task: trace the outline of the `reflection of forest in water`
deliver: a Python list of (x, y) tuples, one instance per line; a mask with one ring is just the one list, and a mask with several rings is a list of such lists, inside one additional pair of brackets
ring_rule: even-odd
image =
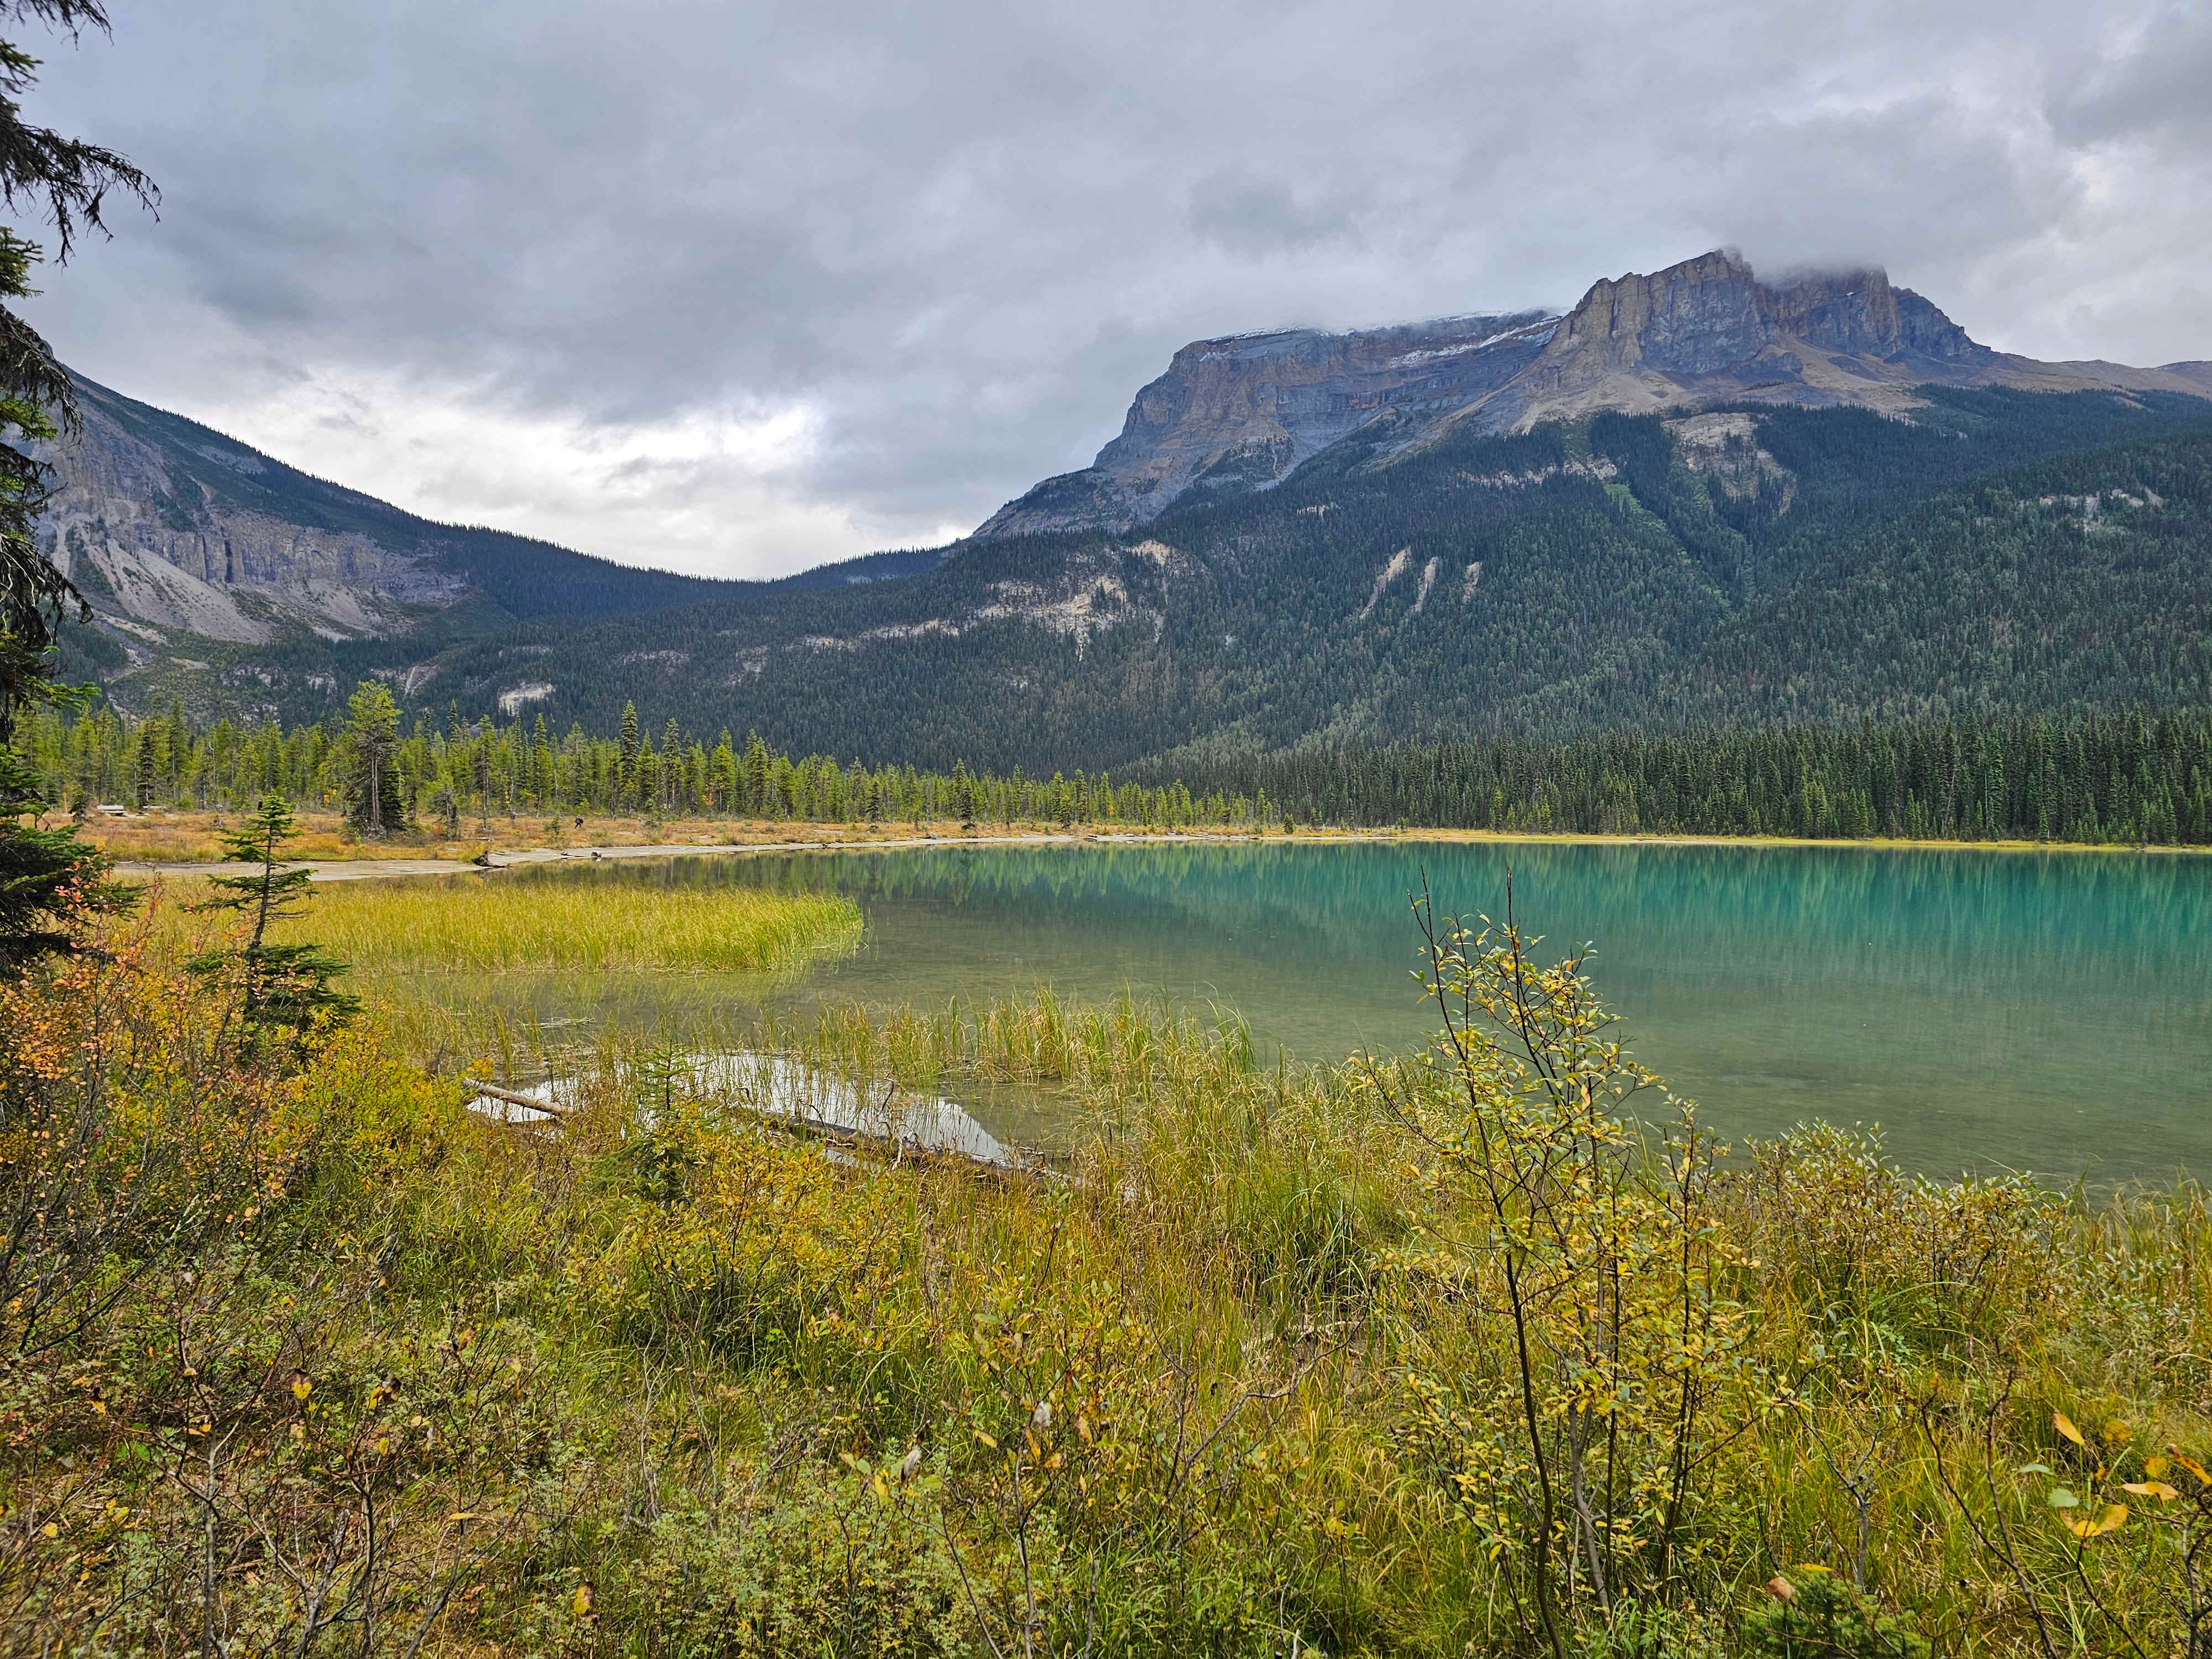
[(1599, 988), (1629, 1018), (1639, 1052), (1736, 1132), (1768, 1132), (1808, 1115), (1889, 1122), (1899, 1144), (1942, 1165), (1982, 1159), (2076, 1168), (2100, 1156), (2160, 1170), (2212, 1161), (2207, 1079), (2212, 1076), (2212, 1001), (2199, 925), (2212, 919), (2212, 860), (2177, 855), (1641, 845), (1403, 842), (1327, 845), (986, 847), (716, 859), (508, 872), (501, 879), (838, 890), (860, 901), (870, 927), (858, 958), (820, 969), (797, 996), (931, 1005), (1051, 984), (1085, 998), (1133, 988), (1240, 1011), (1263, 1040), (1311, 1059), (1339, 1056), (1357, 1041), (1409, 1044), (1425, 1027), (1406, 975), (1417, 959), (1407, 896), (1425, 874), (1440, 910), (1501, 915), (1509, 867), (1519, 918), (1555, 952), (1594, 940)]
[(1343, 846), (986, 848), (751, 859), (685, 859), (653, 865), (520, 872), (528, 878), (842, 891), (860, 901), (902, 900), (959, 908), (970, 925), (1001, 911), (1030, 932), (1044, 921), (1088, 933), (1197, 927), (1218, 934), (1270, 933), (1278, 943), (1334, 961), (1407, 957), (1413, 948), (1407, 900), (1425, 876), (1440, 912), (1503, 916), (1510, 869), (1518, 917), (1559, 950), (1595, 941), (1607, 968), (1630, 969), (1631, 945), (1659, 946), (1675, 965), (1716, 970), (1871, 977), (1902, 986), (1955, 984), (1963, 972), (1986, 987), (2136, 983), (2159, 1002), (2182, 992), (2193, 1014), (2212, 1012), (2212, 978), (2203, 972), (2202, 925), (2212, 921), (2212, 860), (2188, 855), (1665, 846), (1404, 843)]

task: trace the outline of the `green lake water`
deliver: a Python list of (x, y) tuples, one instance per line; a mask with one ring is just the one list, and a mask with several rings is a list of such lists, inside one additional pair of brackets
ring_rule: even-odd
[(1311, 1060), (1418, 1045), (1429, 1026), (1409, 976), (1419, 960), (1407, 896), (1425, 875), (1440, 911), (1503, 915), (1509, 869), (1520, 922), (1558, 948), (1594, 941), (1598, 988), (1626, 1018), (1630, 1044), (1727, 1138), (1770, 1134), (1807, 1118), (1882, 1125), (1899, 1158), (1932, 1173), (2003, 1167), (2100, 1181), (2212, 1171), (2212, 858), (2156, 854), (1401, 842), (1327, 845), (962, 847), (871, 853), (723, 857), (506, 872), (496, 879), (829, 889), (852, 895), (866, 919), (860, 951), (776, 987), (702, 975), (532, 981), (507, 991), (547, 1017), (649, 1019), (690, 1009), (732, 1018), (828, 1000), (939, 1006), (1053, 988), (1066, 999), (1101, 1000), (1125, 991), (1199, 1012), (1241, 1014), (1265, 1048)]

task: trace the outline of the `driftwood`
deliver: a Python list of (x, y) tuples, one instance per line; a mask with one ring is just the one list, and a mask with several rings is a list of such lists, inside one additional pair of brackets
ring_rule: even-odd
[(801, 1133), (854, 1149), (890, 1154), (894, 1164), (903, 1162), (1048, 1182), (1060, 1178), (1056, 1170), (1022, 1162), (994, 1160), (951, 1148), (931, 1148), (906, 1138), (859, 1130), (824, 1121), (757, 1109), (739, 1108), (764, 1126), (789, 1133)]
[(565, 1120), (570, 1109), (527, 1095), (513, 1091), (471, 1078), (465, 1077), (460, 1080), (480, 1095), (510, 1104), (540, 1112), (555, 1120)]
[[(905, 1138), (855, 1129), (827, 1121), (755, 1109), (738, 1108), (763, 1126), (787, 1133), (800, 1133), (855, 1149), (890, 1155), (894, 1163), (902, 1162), (1000, 1174), (1048, 1182), (1061, 1178), (1054, 1170), (1018, 1162), (1001, 1162), (947, 1148), (929, 1148)], [(544, 1114), (556, 1121), (565, 1121), (571, 1109), (465, 1076), (461, 1080), (484, 1097)], [(514, 1120), (504, 1120), (513, 1127)]]

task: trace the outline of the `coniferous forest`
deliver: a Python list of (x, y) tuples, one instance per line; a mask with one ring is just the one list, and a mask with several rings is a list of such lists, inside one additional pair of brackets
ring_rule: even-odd
[[(1303, 824), (1435, 827), (1509, 832), (2040, 841), (2100, 844), (2212, 844), (2212, 716), (2200, 712), (1724, 728), (1661, 734), (1603, 733), (1551, 744), (1517, 738), (1471, 738), (1438, 744), (1310, 748), (1265, 759), (1102, 772), (935, 771), (782, 753), (759, 737), (691, 733), (672, 720), (656, 736), (631, 706), (614, 734), (551, 733), (545, 720), (415, 722), (379, 767), (395, 814), (434, 824), (581, 811), (856, 822), (944, 821), (1160, 827)], [(287, 729), (276, 722), (196, 726), (180, 710), (131, 722), (105, 708), (70, 718), (48, 709), (27, 722), (16, 742), (52, 799), (82, 813), (100, 804), (240, 811), (271, 791), (358, 815), (365, 793), (354, 720)]]

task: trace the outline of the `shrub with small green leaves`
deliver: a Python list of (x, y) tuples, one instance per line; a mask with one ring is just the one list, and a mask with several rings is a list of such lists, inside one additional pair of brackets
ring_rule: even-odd
[(1800, 1584), (1777, 1583), (1789, 1589), (1747, 1617), (1743, 1628), (1744, 1651), (1766, 1659), (1929, 1659), (1929, 1644), (1902, 1620), (1880, 1613), (1860, 1594), (1827, 1571), (1811, 1571)]

